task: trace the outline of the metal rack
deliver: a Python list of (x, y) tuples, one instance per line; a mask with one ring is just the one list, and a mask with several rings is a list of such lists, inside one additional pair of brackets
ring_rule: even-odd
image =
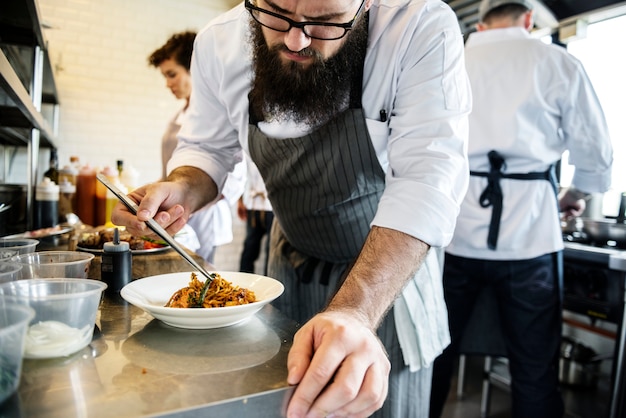
[[(57, 91), (47, 49), (47, 43), (43, 34), (37, 0), (3, 0), (0, 4), (0, 146), (4, 151), (9, 146), (27, 147), (26, 199), (27, 223), (26, 228), (31, 229), (35, 184), (38, 178), (39, 152), (41, 148), (55, 148), (59, 104)], [(49, 122), (42, 114), (42, 105), (51, 106), (52, 112)]]

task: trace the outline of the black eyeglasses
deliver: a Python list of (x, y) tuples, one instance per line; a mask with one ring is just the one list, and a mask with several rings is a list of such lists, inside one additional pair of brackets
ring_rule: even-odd
[(293, 27), (301, 29), (305, 35), (311, 38), (321, 40), (336, 40), (345, 36), (349, 30), (351, 30), (364, 9), (365, 4), (365, 0), (363, 0), (353, 19), (346, 23), (312, 22), (307, 21), (303, 22), (297, 22), (279, 14), (260, 8), (252, 4), (249, 0), (245, 0), (245, 6), (248, 10), (256, 22), (270, 29), (281, 32), (287, 32)]

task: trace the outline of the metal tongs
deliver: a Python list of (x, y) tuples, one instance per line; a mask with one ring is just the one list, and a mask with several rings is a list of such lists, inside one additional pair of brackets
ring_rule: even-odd
[[(162, 227), (153, 219), (150, 219), (145, 222), (149, 228), (172, 247), (177, 252), (193, 267), (206, 277), (210, 283), (213, 279), (210, 273), (190, 256), (166, 230)], [(113, 193), (135, 216), (139, 210), (137, 204), (113, 184), (109, 181), (107, 177), (101, 174), (97, 174), (97, 179)]]

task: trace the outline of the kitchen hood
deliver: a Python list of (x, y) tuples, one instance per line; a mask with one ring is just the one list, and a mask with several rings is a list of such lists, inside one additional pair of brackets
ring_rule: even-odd
[[(534, 5), (534, 17), (536, 29), (545, 30), (556, 29), (566, 22), (593, 15), (597, 12), (609, 10), (619, 7), (626, 7), (626, 1), (603, 0), (531, 0)], [(457, 16), (463, 33), (466, 34), (475, 31), (475, 26), (478, 22), (478, 10), (481, 0), (444, 0), (455, 12)], [(611, 16), (603, 13), (604, 18)]]

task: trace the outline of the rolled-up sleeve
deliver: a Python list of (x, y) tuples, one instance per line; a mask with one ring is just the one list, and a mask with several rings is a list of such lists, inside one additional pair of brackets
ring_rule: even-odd
[(468, 116), (471, 109), (471, 93), (464, 63), (463, 41), (456, 17), (448, 7), (436, 2), (428, 2), (411, 24), (407, 25), (407, 30), (398, 43), (401, 54), (396, 59), (393, 71), (395, 96), (391, 105), (387, 149), (386, 186), (372, 225), (384, 227), (402, 231), (436, 247), (446, 246), (452, 238), (460, 206), (467, 189), (469, 174), (469, 167), (467, 158)]

